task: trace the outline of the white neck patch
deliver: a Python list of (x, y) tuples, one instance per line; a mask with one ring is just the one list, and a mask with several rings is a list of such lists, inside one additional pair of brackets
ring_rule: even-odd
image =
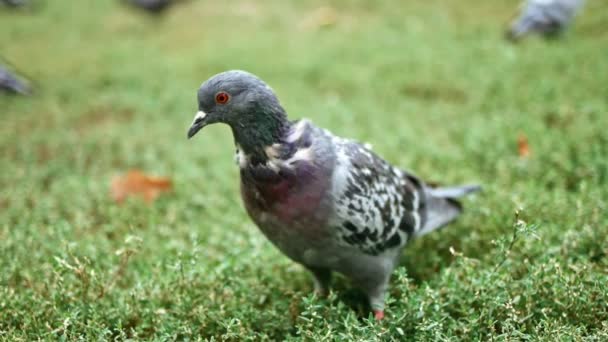
[[(312, 162), (314, 159), (314, 152), (311, 146), (297, 149), (289, 159), (284, 160), (280, 159), (282, 144), (272, 144), (263, 149), (267, 159), (266, 166), (276, 172), (283, 168), (293, 169), (295, 163), (301, 161)], [(305, 119), (301, 119), (292, 130), (286, 139), (287, 143), (294, 143), (300, 139), (308, 126), (309, 121)], [(241, 169), (246, 168), (249, 164), (251, 159), (242, 149), (238, 144), (237, 146), (237, 151), (235, 156), (235, 160)]]

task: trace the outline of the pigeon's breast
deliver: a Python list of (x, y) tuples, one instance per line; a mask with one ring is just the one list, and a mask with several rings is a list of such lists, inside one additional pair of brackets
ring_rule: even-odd
[(250, 214), (264, 213), (273, 217), (283, 224), (293, 224), (303, 221), (311, 221), (323, 218), (318, 214), (322, 214), (323, 210), (319, 211), (324, 196), (328, 188), (328, 177), (317, 177), (313, 167), (309, 165), (301, 165), (291, 170), (281, 170), (270, 175), (266, 174), (262, 177), (255, 172), (247, 174), (247, 170), (241, 171), (241, 191), (244, 202)]
[(263, 175), (254, 171), (245, 169), (241, 169), (241, 194), (248, 214), (266, 236), (286, 254), (296, 260), (301, 259), (303, 251), (327, 237), (326, 223), (331, 206), (328, 202), (329, 177), (321, 175), (319, 170), (312, 165), (302, 163), (288, 171), (276, 172), (271, 178), (267, 173)]

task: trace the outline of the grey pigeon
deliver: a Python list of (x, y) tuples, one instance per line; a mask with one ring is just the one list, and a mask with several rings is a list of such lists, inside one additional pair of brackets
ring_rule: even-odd
[(242, 199), (248, 214), (270, 241), (287, 256), (313, 272), (316, 293), (327, 294), (332, 271), (339, 272), (349, 278), (365, 292), (377, 319), (384, 317), (384, 301), (390, 276), (396, 266), (402, 250), (408, 241), (428, 233), (454, 220), (463, 210), (455, 199), (478, 190), (478, 186), (435, 188), (429, 186), (412, 174), (392, 166), (362, 144), (338, 137), (306, 120), (289, 121), (285, 111), (271, 88), (256, 76), (243, 71), (227, 71), (214, 76), (202, 84), (198, 92), (198, 111), (187, 134), (190, 139), (203, 127), (215, 123), (224, 123), (231, 127), (237, 148), (236, 157), (240, 171)]
[(584, 4), (584, 0), (527, 0), (523, 9), (519, 17), (512, 24), (507, 33), (507, 38), (514, 41), (518, 40), (530, 33), (536, 32), (548, 36), (553, 36), (563, 31), (571, 22), (576, 13), (581, 9)]
[(168, 0), (124, 0), (129, 4), (133, 6), (149, 12), (157, 14), (162, 12), (168, 8), (174, 1)]
[(0, 0), (0, 2), (8, 6), (15, 7), (23, 6), (27, 4), (27, 1), (25, 0)]
[(8, 6), (13, 7), (19, 7), (24, 6), (28, 4), (28, 1), (26, 0), (0, 0), (1, 3)]
[(0, 90), (7, 92), (18, 94), (27, 95), (31, 94), (31, 90), (28, 84), (23, 80), (19, 78), (12, 73), (6, 68), (0, 65)]

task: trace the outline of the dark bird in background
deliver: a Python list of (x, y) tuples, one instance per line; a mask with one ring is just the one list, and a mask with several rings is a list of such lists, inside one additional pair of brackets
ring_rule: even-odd
[(169, 0), (124, 0), (122, 1), (132, 6), (146, 11), (150, 13), (159, 14), (166, 10), (171, 5), (175, 3), (175, 1)]
[(560, 33), (570, 25), (574, 17), (584, 4), (584, 0), (527, 0), (523, 7), (521, 14), (512, 24), (506, 34), (508, 40), (516, 41), (531, 33), (538, 33), (550, 38)]
[(29, 1), (25, 0), (0, 0), (0, 4), (1, 3), (7, 6), (14, 7), (18, 7), (28, 5)]
[(270, 241), (288, 257), (301, 264), (313, 274), (316, 292), (324, 294), (328, 293), (332, 271), (343, 274), (364, 291), (377, 320), (384, 317), (384, 304), (390, 276), (397, 265), (402, 251), (408, 242), (442, 227), (455, 220), (463, 210), (457, 199), (479, 190), (479, 186), (432, 187), (411, 173), (391, 165), (364, 145), (352, 140), (339, 137), (305, 119), (290, 121), (273, 90), (258, 77), (243, 71), (229, 71), (217, 75), (204, 82), (198, 92), (198, 111), (188, 132), (189, 139), (207, 125), (221, 122), (231, 127), (237, 147), (237, 163), (240, 169), (241, 195), (248, 214)]
[(27, 82), (23, 78), (15, 76), (12, 72), (2, 65), (0, 65), (0, 91), (15, 94), (27, 95), (31, 94), (31, 89)]

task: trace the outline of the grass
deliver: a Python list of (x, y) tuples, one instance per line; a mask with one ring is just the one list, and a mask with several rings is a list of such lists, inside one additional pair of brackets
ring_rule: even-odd
[[(315, 28), (314, 13), (325, 1), (237, 1), (227, 2), (191, 1), (177, 7), (158, 19), (125, 9), (114, 1), (49, 1), (32, 11), (0, 10), (0, 35), (4, 56), (37, 81), (37, 95), (31, 98), (1, 96), (0, 156), (0, 339), (11, 341), (135, 339), (175, 340), (207, 338), (217, 340), (597, 340), (608, 340), (608, 61), (606, 57), (608, 6), (592, 0), (571, 30), (561, 40), (549, 41), (533, 38), (514, 46), (501, 40), (503, 26), (515, 7), (511, 1), (332, 1), (336, 16), (325, 26)], [(375, 150), (395, 164), (413, 170), (426, 179), (450, 183), (481, 182), (486, 191), (466, 201), (466, 213), (455, 225), (411, 243), (392, 280), (386, 320), (379, 323), (370, 318), (360, 293), (339, 277), (328, 299), (313, 298), (310, 275), (276, 251), (246, 216), (238, 195), (238, 170), (233, 164), (232, 138), (227, 127), (213, 126), (189, 142), (184, 136), (196, 109), (195, 90), (210, 75), (233, 68), (249, 70), (265, 79), (276, 91), (292, 118), (305, 116), (336, 133), (373, 143)], [(173, 178), (175, 190), (149, 206), (136, 198), (118, 206), (108, 196), (110, 178), (133, 168)], [(526, 160), (517, 155), (517, 139), (527, 135), (532, 153)]]

